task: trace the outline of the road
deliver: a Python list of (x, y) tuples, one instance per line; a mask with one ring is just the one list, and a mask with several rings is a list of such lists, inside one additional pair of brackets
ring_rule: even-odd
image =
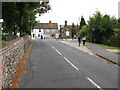
[(101, 89), (108, 88), (118, 88), (118, 67), (114, 65), (110, 64), (107, 63), (99, 58), (89, 54), (77, 49), (59, 42), (57, 40), (51, 39), (47, 39), (49, 40), (35, 40), (26, 64), (26, 68), (27, 68), (30, 70), (24, 74), (21, 78), (21, 82), (20, 83), (19, 88), (97, 88)]

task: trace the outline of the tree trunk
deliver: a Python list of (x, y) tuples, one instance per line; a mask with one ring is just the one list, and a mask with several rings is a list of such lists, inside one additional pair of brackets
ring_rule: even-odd
[(20, 29), (19, 27), (20, 37), (24, 36), (23, 35), (23, 25), (24, 15), (25, 3), (23, 2), (18, 2), (17, 5), (17, 7), (20, 13), (19, 16), (19, 23), (18, 21), (19, 25)]
[(22, 13), (21, 15), (20, 18), (20, 37), (24, 36), (23, 35), (23, 21), (24, 17)]
[(16, 29), (14, 24), (14, 35), (16, 35)]

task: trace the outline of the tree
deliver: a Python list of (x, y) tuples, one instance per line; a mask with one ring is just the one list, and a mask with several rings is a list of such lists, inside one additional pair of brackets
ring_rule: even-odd
[[(23, 23), (24, 21), (25, 13), (27, 10), (32, 11), (34, 11), (34, 13), (39, 13), (39, 15), (40, 15), (47, 12), (47, 11), (51, 9), (49, 3), (48, 2), (36, 3), (29, 3), (31, 2), (27, 3), (19, 2), (21, 3), (17, 3), (18, 9), (20, 14), (19, 15), (20, 23), (19, 24), (20, 30), (19, 28), (20, 34), (21, 37), (24, 31)], [(22, 9), (21, 7), (22, 5)], [(34, 19), (35, 19), (35, 18), (34, 17)]]
[(113, 33), (113, 28), (117, 27), (117, 22), (116, 18), (112, 17), (111, 17), (108, 15), (107, 14), (103, 16), (98, 10), (93, 16), (92, 18), (91, 16), (88, 22), (88, 32), (92, 32), (88, 34), (91, 34), (92, 38), (94, 38), (96, 43), (101, 43), (103, 39), (109, 39), (110, 37)]
[(83, 16), (81, 16), (80, 27), (80, 31), (85, 24), (86, 26), (85, 18), (84, 20)]
[(75, 26), (73, 22), (72, 25), (72, 30), (71, 28), (72, 32), (72, 36), (73, 38), (75, 34), (76, 36), (77, 31)]
[(2, 7), (2, 16), (4, 17), (2, 17), (4, 21), (3, 26), (4, 29), (3, 32), (8, 33), (9, 32), (10, 33), (14, 32), (14, 34), (16, 34), (15, 31), (16, 19), (17, 21), (16, 16), (17, 16), (16, 3), (10, 3), (12, 2), (7, 3), (3, 2)]
[(25, 32), (26, 33), (29, 33), (30, 35), (30, 29), (34, 28), (34, 26), (35, 26), (37, 22), (35, 20), (36, 16), (35, 18), (36, 13), (40, 13), (38, 14), (40, 15), (47, 12), (47, 11), (51, 9), (49, 3), (50, 2), (40, 2), (42, 3), (36, 2), (7, 2), (6, 4), (6, 2), (2, 4), (3, 18), (4, 22), (3, 27), (4, 28), (3, 32), (10, 33), (14, 32), (15, 35), (16, 33), (17, 28), (20, 33), (20, 36), (23, 36)]

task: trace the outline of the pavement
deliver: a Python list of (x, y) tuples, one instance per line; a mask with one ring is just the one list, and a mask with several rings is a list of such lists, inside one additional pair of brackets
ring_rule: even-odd
[(93, 90), (93, 88), (97, 88), (101, 90), (106, 90), (103, 88), (112, 88), (107, 90), (113, 90), (113, 88), (118, 88), (118, 67), (115, 65), (106, 63), (103, 59), (102, 61), (101, 58), (95, 57), (95, 56), (88, 53), (86, 53), (88, 49), (87, 48), (83, 47), (84, 51), (86, 49), (86, 52), (84, 52), (75, 48), (60, 42), (58, 40), (52, 39), (48, 39), (44, 40), (34, 40), (34, 43), (27, 61), (25, 67), (26, 67), (28, 71), (21, 77), (19, 88), (82, 88), (80, 89), (85, 88), (83, 90), (87, 88), (92, 88), (89, 90)]
[[(84, 47), (82, 44), (82, 42), (79, 48), (77, 39), (66, 39), (68, 40), (64, 39), (62, 40), (58, 40), (63, 43), (74, 47), (78, 49), (83, 51), (92, 55), (96, 55), (111, 61), (112, 62), (116, 63), (120, 65), (120, 62), (118, 60), (118, 54), (112, 53), (115, 51), (117, 50), (107, 50), (104, 48), (95, 44), (91, 43), (88, 43), (88, 41)], [(118, 49), (117, 51), (119, 51)]]

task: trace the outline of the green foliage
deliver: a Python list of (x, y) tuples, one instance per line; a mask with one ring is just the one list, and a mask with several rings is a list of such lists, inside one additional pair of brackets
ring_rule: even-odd
[(101, 43), (103, 39), (109, 39), (113, 33), (113, 28), (117, 27), (117, 22), (116, 18), (112, 17), (111, 17), (108, 15), (104, 15), (104, 16), (98, 11), (92, 16), (94, 17), (90, 17), (88, 22), (87, 29), (89, 33), (88, 32), (89, 35), (87, 36), (91, 36), (88, 38), (91, 38), (92, 41), (92, 38), (95, 38), (95, 42), (97, 43)]
[(105, 48), (106, 49), (120, 49), (119, 47), (115, 47), (106, 45), (100, 44), (95, 44)]
[(120, 38), (120, 28), (114, 28), (113, 31), (114, 31), (114, 35), (116, 38)]
[(84, 19), (82, 15), (80, 23), (80, 31), (84, 25), (86, 25), (85, 19)]
[(72, 38), (75, 34), (76, 36), (77, 31), (75, 26), (73, 22), (72, 24), (72, 29), (71, 27), (72, 33)]
[(7, 44), (3, 41), (0, 41), (0, 46), (5, 46)]
[(21, 34), (26, 33), (30, 34), (30, 30), (34, 28), (37, 23), (35, 20), (36, 17), (35, 16), (38, 12), (39, 14), (40, 15), (47, 12), (51, 8), (48, 2), (41, 2), (43, 3), (35, 2), (3, 2), (2, 7), (3, 11), (2, 9), (3, 14), (2, 17), (4, 21), (3, 26), (4, 30), (2, 31), (5, 33), (13, 33), (13, 31), (15, 35), (18, 30), (20, 32), (20, 36), (24, 36)]
[(87, 35), (88, 34), (87, 29), (87, 25), (84, 25), (82, 28), (82, 30), (79, 30), (78, 34), (82, 37)]
[(10, 3), (12, 2), (7, 3), (3, 2), (2, 7), (2, 12), (3, 16), (2, 14), (4, 20), (3, 24), (3, 28), (4, 28), (3, 32), (8, 33), (8, 32), (11, 33), (13, 32), (15, 23), (17, 19), (16, 18), (17, 14), (16, 16), (17, 13), (16, 10), (15, 6), (16, 8), (16, 4), (14, 3)]

